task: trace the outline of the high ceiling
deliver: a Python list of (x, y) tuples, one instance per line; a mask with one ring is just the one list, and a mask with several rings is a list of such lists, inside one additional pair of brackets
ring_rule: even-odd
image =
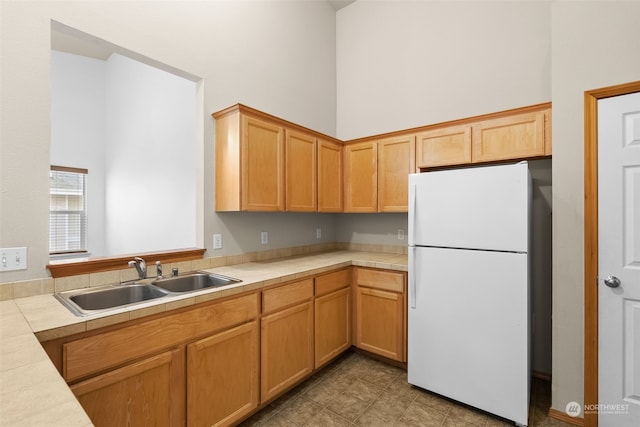
[[(86, 37), (86, 35), (80, 35), (75, 31), (62, 25), (52, 27), (51, 49), (89, 57), (97, 59), (106, 60), (114, 50), (109, 44), (96, 38)], [(327, 0), (336, 11), (342, 9), (357, 0)]]

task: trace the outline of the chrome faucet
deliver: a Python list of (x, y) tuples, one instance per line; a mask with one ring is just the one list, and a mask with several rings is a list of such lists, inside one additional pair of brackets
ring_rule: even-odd
[(134, 260), (129, 261), (128, 264), (130, 267), (134, 267), (138, 273), (139, 279), (145, 279), (147, 276), (146, 264), (144, 260), (143, 259), (139, 257), (135, 257)]
[(157, 260), (155, 264), (156, 266), (156, 271), (157, 279), (162, 279), (163, 277), (162, 272), (162, 268), (161, 261)]

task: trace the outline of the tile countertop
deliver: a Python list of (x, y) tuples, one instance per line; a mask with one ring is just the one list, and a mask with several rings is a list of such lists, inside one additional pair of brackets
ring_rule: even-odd
[(39, 343), (52, 339), (99, 328), (166, 311), (297, 279), (306, 276), (319, 274), (350, 265), (402, 271), (407, 271), (407, 255), (349, 251), (335, 251), (302, 256), (245, 263), (205, 270), (240, 279), (241, 283), (217, 289), (204, 290), (183, 295), (167, 297), (130, 307), (112, 310), (108, 312), (86, 317), (76, 317), (50, 294), (0, 302), (0, 419), (0, 425), (22, 426), (45, 425), (76, 426), (92, 426), (90, 420), (56, 369)]

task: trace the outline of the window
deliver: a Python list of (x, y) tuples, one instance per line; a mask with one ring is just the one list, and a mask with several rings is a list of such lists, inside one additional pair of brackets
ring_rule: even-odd
[(61, 254), (87, 252), (87, 178), (88, 170), (67, 167), (51, 166), (50, 171), (50, 235), (49, 246), (50, 254)]

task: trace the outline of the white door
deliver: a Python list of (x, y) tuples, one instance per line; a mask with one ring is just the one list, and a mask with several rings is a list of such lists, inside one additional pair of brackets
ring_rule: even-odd
[[(640, 92), (598, 100), (598, 231), (599, 235), (598, 252), (599, 317), (598, 408), (600, 426), (625, 427), (640, 427)], [(585, 408), (585, 412), (593, 412), (594, 408)]]

